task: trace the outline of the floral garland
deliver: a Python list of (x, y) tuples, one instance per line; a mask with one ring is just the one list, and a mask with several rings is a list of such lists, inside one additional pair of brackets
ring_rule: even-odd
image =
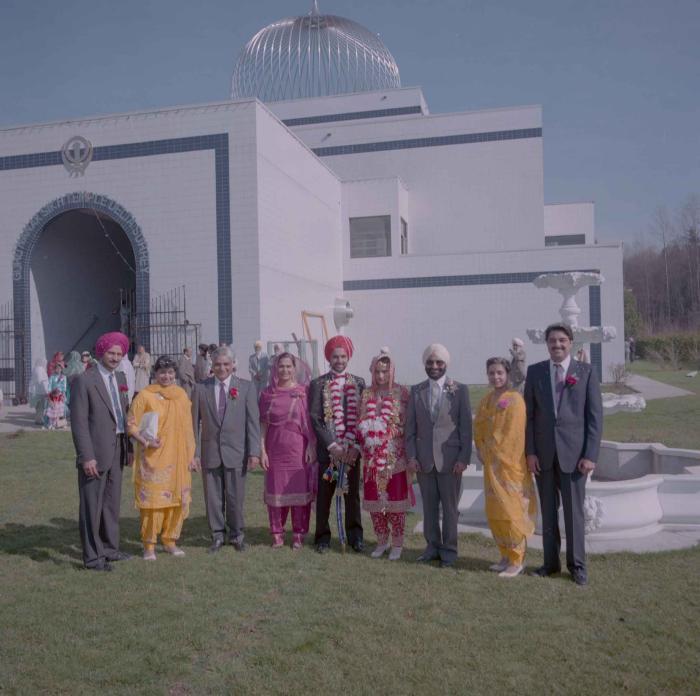
[[(332, 428), (338, 444), (346, 450), (356, 446), (356, 431), (358, 415), (358, 391), (355, 379), (348, 373), (342, 390), (338, 379), (326, 380), (324, 387), (324, 418), (328, 426)], [(347, 408), (343, 410), (343, 395), (345, 397)]]

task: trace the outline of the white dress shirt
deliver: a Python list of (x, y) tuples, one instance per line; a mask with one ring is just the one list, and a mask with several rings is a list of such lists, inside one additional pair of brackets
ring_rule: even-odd
[[(119, 417), (115, 412), (110, 385), (110, 376), (114, 374), (114, 387), (116, 391), (118, 400), (120, 395), (119, 386), (116, 376), (116, 371), (114, 372), (109, 371), (101, 362), (97, 362), (97, 368), (103, 380), (109, 399), (109, 403), (110, 403), (117, 427), (116, 432), (118, 434), (123, 434), (124, 430), (119, 427)], [(122, 413), (124, 421), (126, 421), (126, 413)], [(120, 402), (120, 408), (121, 406), (121, 400)]]
[[(550, 379), (555, 415), (557, 415), (558, 409), (558, 397), (556, 391), (556, 363), (550, 359)], [(569, 355), (560, 363), (563, 369), (563, 377), (565, 381), (571, 361), (571, 355)]]

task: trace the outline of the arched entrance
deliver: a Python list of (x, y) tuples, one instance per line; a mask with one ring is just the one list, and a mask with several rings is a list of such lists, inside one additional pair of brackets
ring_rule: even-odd
[[(16, 246), (13, 262), (13, 304), (14, 310), (16, 395), (24, 396), (32, 363), (32, 345), (49, 357), (57, 350), (91, 348), (97, 336), (104, 331), (128, 329), (133, 340), (139, 340), (128, 318), (129, 313), (148, 317), (149, 299), (149, 264), (147, 247), (140, 228), (131, 214), (109, 197), (86, 192), (77, 192), (58, 198), (42, 208), (25, 227)], [(32, 281), (36, 289), (35, 310), (32, 318)], [(148, 329), (142, 322), (141, 330), (147, 343)]]

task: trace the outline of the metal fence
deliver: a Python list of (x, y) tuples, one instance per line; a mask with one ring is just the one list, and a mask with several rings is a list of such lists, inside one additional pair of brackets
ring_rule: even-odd
[[(314, 378), (320, 376), (320, 366), (318, 352), (318, 340), (308, 340), (304, 339), (298, 340), (286, 340), (270, 341), (267, 342), (267, 352), (271, 359), (274, 359), (276, 353), (288, 352), (302, 359), (310, 368)], [(278, 347), (277, 351), (274, 349)]]
[[(16, 346), (13, 307), (12, 303), (8, 301), (0, 306), (0, 389), (5, 400), (16, 401), (18, 395), (15, 377), (17, 365), (15, 358), (15, 352)], [(19, 387), (19, 394), (24, 395), (26, 390), (22, 374)], [(20, 359), (19, 364), (23, 364)]]

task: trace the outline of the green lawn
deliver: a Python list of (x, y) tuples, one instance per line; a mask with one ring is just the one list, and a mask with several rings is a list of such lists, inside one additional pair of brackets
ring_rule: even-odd
[(700, 376), (693, 378), (686, 377), (688, 369), (675, 370), (644, 361), (638, 361), (631, 366), (632, 372), (694, 392), (692, 396), (647, 401), (647, 407), (642, 413), (636, 414), (621, 413), (606, 417), (604, 424), (604, 439), (622, 442), (659, 442), (670, 447), (700, 449)]
[[(247, 502), (249, 551), (240, 556), (229, 547), (216, 557), (207, 556), (208, 537), (199, 478), (195, 486), (195, 501), (181, 541), (188, 554), (183, 560), (160, 555), (154, 564), (135, 559), (119, 565), (111, 575), (81, 571), (76, 517), (77, 495), (70, 437), (62, 432), (0, 436), (0, 686), (2, 694), (324, 694), (336, 689), (359, 694), (463, 694), (529, 693), (604, 694), (696, 693), (700, 677), (700, 549), (644, 556), (625, 554), (590, 558), (590, 587), (579, 589), (565, 576), (546, 580), (524, 577), (504, 581), (485, 570), (497, 555), (491, 542), (478, 536), (462, 537), (457, 571), (415, 564), (423, 539), (409, 535), (404, 559), (396, 564), (359, 555), (270, 549), (259, 474), (251, 475)], [(138, 520), (125, 484), (123, 504), (123, 548), (138, 555)], [(542, 561), (535, 551), (527, 559), (532, 566)]]

